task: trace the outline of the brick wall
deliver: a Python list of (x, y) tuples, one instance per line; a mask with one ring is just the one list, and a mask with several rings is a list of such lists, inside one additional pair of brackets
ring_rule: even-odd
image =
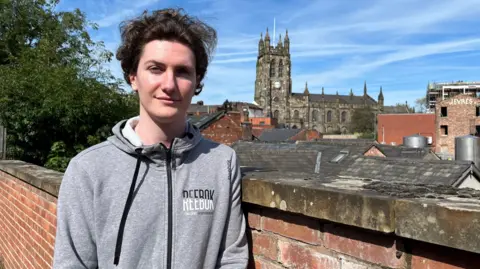
[[(480, 117), (476, 117), (476, 108), (480, 103), (479, 99), (466, 95), (458, 95), (451, 98), (437, 102), (436, 109), (436, 131), (437, 139), (436, 152), (447, 152), (454, 157), (455, 149), (455, 137), (471, 134), (471, 126), (480, 125)], [(441, 126), (448, 126), (448, 135), (443, 135)], [(447, 115), (443, 117), (441, 111), (441, 107), (446, 107)]]
[(268, 268), (314, 268), (337, 269), (381, 269), (394, 268), (417, 269), (433, 269), (478, 268), (476, 262), (480, 260), (480, 254), (473, 253), (407, 239), (396, 236), (343, 225), (269, 208), (246, 204), (245, 208), (249, 229), (249, 239), (252, 245), (249, 269)]
[(318, 131), (314, 130), (310, 130), (304, 129), (294, 136), (289, 139), (289, 140), (296, 141), (311, 141), (313, 140), (322, 138), (322, 136)]
[[(243, 180), (243, 207), (248, 223), (248, 234), (251, 258), (249, 268), (273, 269), (288, 268), (366, 269), (432, 269), (477, 268), (480, 260), (480, 237), (479, 232), (480, 202), (474, 199), (464, 200), (457, 203), (445, 192), (441, 201), (420, 196), (421, 200), (409, 199), (399, 199), (374, 193), (372, 189), (362, 193), (361, 181), (355, 182), (352, 178), (347, 182), (327, 181), (328, 188), (321, 188), (321, 181), (308, 185), (302, 175), (299, 183), (294, 174), (288, 174), (292, 182), (277, 179), (267, 180), (267, 174), (256, 173), (255, 179), (251, 180), (247, 174)], [(51, 268), (56, 224), (56, 199), (62, 174), (40, 167), (20, 162), (0, 161), (0, 268), (10, 269), (23, 268)], [(462, 190), (463, 197), (473, 197), (474, 191)], [(415, 186), (406, 186), (407, 191), (414, 192)], [(427, 194), (435, 196), (433, 187)], [(355, 189), (348, 189), (350, 183)], [(453, 188), (447, 193), (455, 193)], [(422, 184), (421, 189), (427, 189)]]
[(435, 114), (379, 114), (377, 118), (377, 141), (381, 143), (384, 142), (387, 144), (395, 143), (395, 145), (399, 145), (403, 144), (403, 137), (418, 134), (428, 137), (432, 135), (433, 145), (436, 143)]
[(364, 156), (368, 156), (383, 157), (387, 157), (375, 146), (373, 146), (369, 148), (364, 154)]
[(56, 198), (48, 193), (37, 188), (7, 173), (0, 171), (0, 260), (6, 269), (15, 268), (51, 268), (52, 264), (54, 242), (56, 227)]
[(229, 112), (218, 120), (213, 123), (206, 128), (201, 131), (202, 135), (206, 138), (219, 143), (230, 145), (242, 138), (242, 129), (240, 124), (241, 120), (241, 114), (238, 112)]

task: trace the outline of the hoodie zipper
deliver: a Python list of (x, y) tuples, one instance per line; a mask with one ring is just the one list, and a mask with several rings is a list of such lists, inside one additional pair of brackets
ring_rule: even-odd
[(168, 221), (167, 244), (167, 269), (171, 269), (172, 267), (172, 239), (173, 219), (173, 210), (172, 199), (173, 201), (172, 194), (172, 177), (171, 166), (172, 156), (171, 148), (166, 151), (166, 160), (167, 178), (168, 200)]

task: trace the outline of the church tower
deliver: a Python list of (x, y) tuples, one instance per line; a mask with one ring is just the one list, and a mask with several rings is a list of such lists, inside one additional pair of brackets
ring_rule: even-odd
[(257, 104), (263, 108), (265, 115), (277, 118), (282, 123), (284, 119), (289, 118), (288, 111), (289, 106), (288, 102), (291, 91), (291, 80), (290, 43), (287, 31), (283, 40), (280, 35), (277, 44), (271, 44), (270, 36), (267, 28), (264, 40), (262, 33), (258, 46), (258, 54), (256, 66), (255, 94), (254, 99)]

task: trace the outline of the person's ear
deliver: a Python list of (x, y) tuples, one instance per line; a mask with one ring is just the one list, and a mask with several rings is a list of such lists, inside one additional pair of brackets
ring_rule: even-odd
[(134, 75), (129, 75), (130, 84), (133, 90), (134, 91), (138, 92), (138, 86), (136, 80), (136, 76)]

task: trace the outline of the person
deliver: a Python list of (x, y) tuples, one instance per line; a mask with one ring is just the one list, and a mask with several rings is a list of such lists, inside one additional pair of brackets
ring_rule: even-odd
[(200, 93), (207, 68), (216, 45), (216, 31), (205, 23), (179, 9), (163, 9), (142, 15), (121, 25), (121, 43), (116, 55), (121, 64), (126, 81), (139, 96), (139, 115), (119, 122), (113, 128), (113, 135), (103, 142), (81, 152), (71, 160), (65, 172), (59, 191), (57, 214), (57, 229), (54, 249), (53, 268), (168, 268), (202, 268), (246, 268), (248, 261), (248, 245), (246, 235), (246, 223), (241, 206), (241, 175), (237, 157), (232, 148), (203, 138), (198, 129), (186, 120), (186, 113), (193, 96)]

